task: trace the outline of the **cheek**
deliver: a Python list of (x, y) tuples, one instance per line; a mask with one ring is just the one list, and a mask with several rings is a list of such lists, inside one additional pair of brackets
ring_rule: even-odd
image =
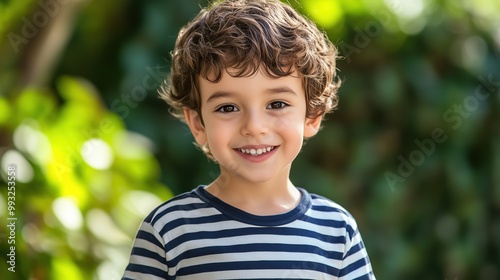
[(206, 128), (208, 142), (211, 149), (218, 149), (221, 145), (226, 146), (229, 141), (230, 141), (231, 137), (234, 133), (231, 125), (227, 123), (223, 125), (219, 124), (206, 123), (208, 124), (206, 124), (207, 130)]
[(304, 125), (304, 119), (300, 118), (301, 117), (290, 115), (292, 116), (281, 117), (275, 118), (273, 121), (273, 126), (275, 131), (281, 133), (292, 134), (299, 133), (303, 133)]

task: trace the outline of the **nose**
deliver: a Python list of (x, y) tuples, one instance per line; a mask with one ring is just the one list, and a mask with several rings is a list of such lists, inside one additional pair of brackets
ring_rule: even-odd
[(247, 111), (245, 116), (243, 120), (243, 123), (241, 127), (241, 133), (246, 136), (250, 136), (263, 135), (268, 133), (268, 124), (267, 119), (264, 112), (252, 111)]

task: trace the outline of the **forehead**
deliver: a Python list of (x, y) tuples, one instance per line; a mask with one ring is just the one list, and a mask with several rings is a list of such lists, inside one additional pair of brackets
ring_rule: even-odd
[(198, 80), (205, 80), (214, 83), (219, 83), (223, 78), (226, 80), (233, 79), (254, 79), (260, 77), (264, 77), (271, 81), (272, 80), (278, 81), (282, 79), (287, 77), (300, 79), (302, 82), (303, 76), (296, 69), (292, 64), (292, 66), (284, 67), (278, 72), (274, 69), (271, 69), (265, 65), (261, 64), (257, 66), (247, 64), (239, 67), (231, 66), (223, 68), (217, 67), (213, 69), (203, 69), (198, 76)]
[(208, 99), (210, 95), (221, 92), (234, 94), (241, 93), (246, 93), (254, 95), (260, 93), (271, 93), (291, 91), (298, 95), (304, 95), (303, 84), (302, 79), (295, 71), (290, 75), (279, 77), (274, 77), (270, 75), (262, 68), (252, 74), (244, 76), (237, 75), (240, 70), (233, 68), (226, 68), (218, 81), (214, 81), (210, 75), (206, 78), (201, 75), (198, 77), (201, 96), (204, 101)]

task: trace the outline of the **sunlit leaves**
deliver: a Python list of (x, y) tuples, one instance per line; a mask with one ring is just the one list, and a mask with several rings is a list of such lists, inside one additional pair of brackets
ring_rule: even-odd
[[(14, 149), (0, 151), (0, 159), (3, 171), (8, 164), (16, 164), (19, 169), (17, 176), (19, 193), (24, 203), (18, 205), (18, 213), (27, 217), (19, 240), (18, 255), (23, 258), (27, 273), (38, 273), (50, 275), (50, 279), (85, 279), (121, 274), (129, 253), (129, 245), (138, 225), (148, 211), (173, 195), (166, 187), (159, 182), (159, 166), (152, 154), (152, 142), (144, 136), (126, 131), (122, 119), (104, 105), (95, 88), (84, 80), (66, 76), (58, 81), (58, 92), (44, 91), (32, 88), (23, 91), (11, 100), (0, 98), (0, 107), (15, 108), (15, 117), (7, 124), (13, 128), (12, 139)], [(36, 254), (30, 257), (25, 253), (29, 250), (51, 254), (50, 266), (42, 265)], [(58, 102), (57, 93), (63, 102)]]
[(343, 11), (341, 6), (338, 1), (324, 0), (306, 0), (301, 2), (305, 10), (315, 22), (317, 22), (321, 27), (326, 28), (331, 28), (341, 20), (343, 16)]

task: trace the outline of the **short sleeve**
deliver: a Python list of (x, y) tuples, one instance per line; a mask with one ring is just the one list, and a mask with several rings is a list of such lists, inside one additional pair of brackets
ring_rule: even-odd
[(133, 246), (129, 262), (124, 273), (122, 280), (152, 280), (169, 279), (168, 272), (168, 268), (166, 262), (166, 254), (164, 242), (160, 235), (149, 222), (144, 221), (141, 225), (136, 236)]
[(339, 280), (350, 280), (354, 279), (359, 280), (374, 280), (376, 279), (373, 272), (369, 258), (360, 233), (358, 230), (356, 222), (352, 216), (349, 216), (346, 226), (346, 244), (343, 256), (341, 269), (339, 273)]

